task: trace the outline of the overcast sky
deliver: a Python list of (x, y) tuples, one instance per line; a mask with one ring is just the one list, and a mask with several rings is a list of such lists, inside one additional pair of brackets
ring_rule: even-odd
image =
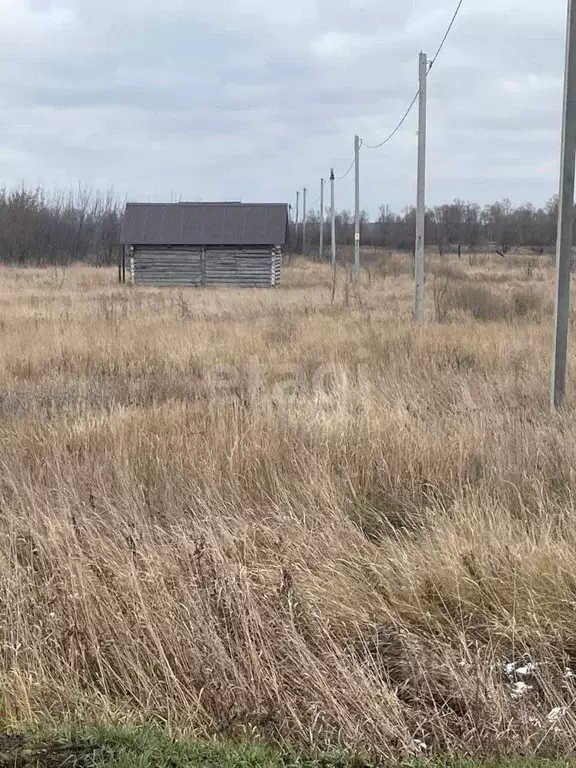
[[(103, 188), (113, 186), (118, 195), (134, 200), (163, 201), (174, 195), (190, 200), (292, 201), (297, 187), (308, 186), (311, 206), (318, 196), (319, 180), (334, 164), (337, 174), (346, 170), (352, 157), (354, 132), (370, 144), (379, 141), (393, 128), (417, 89), (418, 50), (433, 54), (454, 11), (457, 0), (93, 0), (0, 0), (0, 182), (42, 184), (52, 188), (81, 183)], [(432, 205), (458, 197), (483, 203), (507, 196), (514, 202), (542, 203), (557, 191), (566, 0), (466, 0), (445, 50), (429, 76), (428, 204)], [(416, 111), (387, 148), (361, 151), (362, 205), (373, 214), (382, 202), (400, 210), (415, 199)], [(353, 206), (353, 176), (337, 184), (337, 207)]]

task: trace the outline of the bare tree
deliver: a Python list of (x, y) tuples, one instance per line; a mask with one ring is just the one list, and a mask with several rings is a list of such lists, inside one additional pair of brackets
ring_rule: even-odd
[(0, 261), (23, 264), (56, 265), (63, 268), (74, 261), (89, 261), (100, 264), (112, 263), (117, 245), (122, 215), (120, 205), (110, 190), (105, 193), (99, 193), (84, 187), (75, 192), (56, 191), (50, 195), (41, 188), (33, 189), (22, 186), (11, 190), (5, 188), (0, 191)]
[[(115, 261), (123, 208), (112, 189), (101, 192), (83, 186), (75, 190), (48, 192), (44, 189), (21, 186), (12, 189), (0, 188), (0, 261), (19, 264), (55, 265), (62, 270), (74, 261), (83, 261), (97, 265), (111, 264)], [(558, 206), (557, 198), (553, 198), (540, 209), (529, 203), (515, 207), (506, 199), (481, 208), (478, 204), (455, 199), (451, 203), (430, 209), (426, 212), (426, 238), (429, 245), (435, 245), (441, 254), (455, 246), (466, 245), (470, 254), (492, 242), (496, 252), (505, 257), (511, 248), (522, 247), (538, 252), (555, 244)], [(396, 250), (414, 251), (415, 211), (411, 206), (400, 213), (394, 213), (388, 205), (382, 205), (375, 223), (371, 225), (366, 211), (361, 214), (361, 242)], [(353, 219), (349, 211), (343, 210), (336, 215), (337, 244), (349, 246), (352, 242)], [(319, 216), (312, 210), (307, 218), (311, 242), (317, 242), (319, 235)], [(328, 209), (325, 217), (328, 222), (331, 214)]]

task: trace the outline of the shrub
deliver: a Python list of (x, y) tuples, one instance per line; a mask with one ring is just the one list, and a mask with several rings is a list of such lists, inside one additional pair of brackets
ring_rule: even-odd
[(414, 270), (414, 263), (411, 255), (404, 253), (390, 253), (378, 264), (376, 272), (377, 276), (382, 277), (397, 277), (412, 274)]
[(465, 270), (459, 265), (442, 264), (434, 264), (430, 271), (437, 278), (442, 278), (453, 281), (468, 280)]
[(513, 311), (515, 316), (522, 317), (538, 315), (542, 309), (542, 299), (540, 295), (531, 288), (516, 291), (512, 297)]
[(442, 323), (452, 311), (464, 312), (480, 322), (510, 321), (516, 317), (521, 318), (538, 316), (542, 311), (542, 297), (531, 288), (515, 290), (510, 296), (490, 290), (487, 286), (474, 282), (455, 283), (447, 281), (434, 281), (434, 292), (435, 318)]

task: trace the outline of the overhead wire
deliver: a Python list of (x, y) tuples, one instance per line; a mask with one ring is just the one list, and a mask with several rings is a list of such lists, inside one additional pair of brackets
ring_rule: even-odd
[[(373, 145), (370, 145), (363, 142), (364, 146), (369, 149), (378, 149), (391, 141), (405, 123), (413, 108), (417, 101), (421, 91), (418, 89), (409, 106), (400, 121), (395, 128), (383, 141)], [(444, 47), (457, 18), (463, 4), (464, 0), (459, 0), (458, 4), (447, 29), (437, 50), (429, 64), (428, 73), (432, 69)]]
[(459, 2), (450, 23), (444, 36), (437, 50), (430, 63), (428, 72), (430, 71), (441, 53), (448, 38), (457, 18), (463, 4), (464, 0), (459, 0)]
[(335, 176), (335, 180), (342, 180), (346, 178), (350, 173), (355, 164), (355, 158), (354, 158), (351, 163), (347, 170), (344, 174)]
[(390, 142), (393, 137), (397, 134), (404, 124), (418, 99), (421, 90), (418, 90), (412, 100), (408, 108), (404, 114), (402, 118), (395, 128), (383, 141), (373, 145), (363, 143), (364, 146), (369, 149), (377, 149), (381, 147)]

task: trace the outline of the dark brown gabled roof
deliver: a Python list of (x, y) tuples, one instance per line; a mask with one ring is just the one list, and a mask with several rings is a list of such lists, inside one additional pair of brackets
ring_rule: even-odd
[(286, 204), (193, 203), (152, 204), (144, 203), (129, 203), (126, 207), (120, 242), (125, 245), (215, 245), (238, 246), (263, 245), (284, 245), (287, 237), (288, 209)]

